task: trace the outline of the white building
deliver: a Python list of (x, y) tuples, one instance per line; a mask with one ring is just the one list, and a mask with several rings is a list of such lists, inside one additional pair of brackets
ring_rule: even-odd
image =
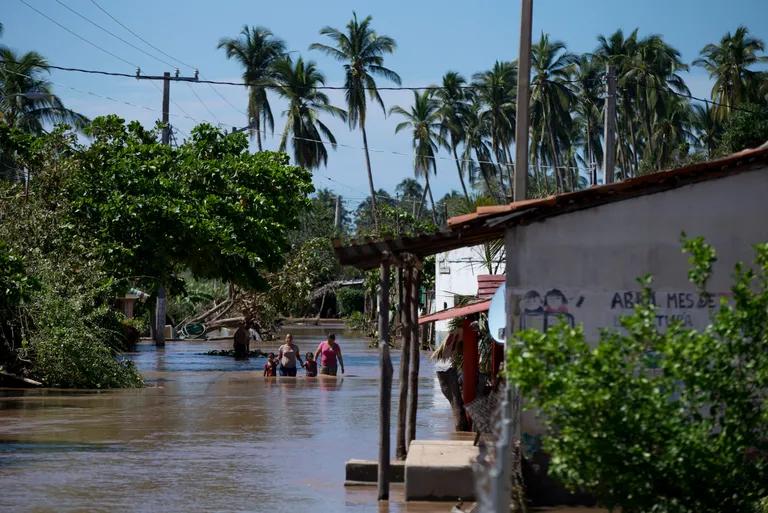
[[(494, 253), (494, 248), (482, 245), (450, 250), (436, 255), (435, 284), (435, 300), (433, 305), (432, 312), (444, 310), (455, 306), (455, 300), (457, 296), (476, 296), (478, 292), (478, 277), (483, 275), (504, 273), (505, 262), (503, 246), (499, 245)], [(439, 345), (448, 334), (448, 320), (435, 321), (435, 341)]]

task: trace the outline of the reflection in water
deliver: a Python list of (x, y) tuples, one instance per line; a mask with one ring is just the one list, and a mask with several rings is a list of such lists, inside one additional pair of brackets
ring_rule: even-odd
[[(162, 350), (144, 343), (131, 356), (150, 383), (146, 389), (96, 392), (45, 390), (0, 390), (0, 511), (182, 511), (186, 512), (251, 511), (285, 512), (290, 511), (446, 511), (445, 505), (411, 504), (406, 507), (398, 500), (376, 506), (374, 488), (343, 488), (344, 462), (351, 457), (375, 459), (377, 451), (378, 371), (377, 350), (367, 348), (367, 341), (341, 335), (346, 367), (353, 375), (330, 378), (263, 378), (263, 359), (241, 360), (203, 355), (207, 350), (227, 348), (230, 342), (170, 343)], [(435, 386), (431, 362), (423, 358), (418, 437), (446, 437), (451, 427), (450, 409)], [(323, 334), (304, 332), (294, 338), (301, 348), (314, 349)], [(402, 487), (393, 486), (393, 498), (402, 497)], [(272, 344), (263, 344), (263, 349), (273, 350)]]

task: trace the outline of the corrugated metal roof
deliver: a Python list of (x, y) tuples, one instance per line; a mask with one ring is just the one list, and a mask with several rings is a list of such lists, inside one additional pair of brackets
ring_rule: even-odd
[(423, 324), (437, 321), (450, 319), (458, 317), (462, 317), (476, 313), (488, 311), (491, 301), (492, 300), (488, 299), (462, 306), (457, 306), (450, 308), (424, 316), (419, 319), (419, 324)]

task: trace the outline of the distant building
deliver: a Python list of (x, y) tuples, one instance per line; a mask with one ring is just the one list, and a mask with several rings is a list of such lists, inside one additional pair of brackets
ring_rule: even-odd
[[(495, 255), (486, 255), (485, 246), (479, 246), (464, 247), (437, 254), (435, 258), (435, 300), (433, 305), (432, 312), (438, 312), (455, 306), (457, 296), (474, 297), (478, 294), (478, 277), (482, 275), (497, 274), (503, 274), (505, 261), (503, 251)], [(435, 340), (438, 345), (447, 337), (449, 331), (448, 327), (450, 320), (435, 321)], [(489, 270), (489, 260), (491, 265)]]

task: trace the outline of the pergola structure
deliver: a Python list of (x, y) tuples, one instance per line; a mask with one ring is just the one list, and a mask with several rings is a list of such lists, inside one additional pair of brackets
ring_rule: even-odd
[[(379, 269), (379, 288), (378, 333), (380, 356), (380, 406), (378, 472), (378, 500), (387, 500), (389, 496), (391, 390), (393, 369), (390, 353), (389, 298), (392, 266), (397, 269), (398, 283), (403, 293), (399, 294), (402, 330), (398, 421), (396, 433), (396, 457), (404, 460), (411, 442), (416, 438), (416, 426), (420, 356), (418, 304), (418, 293), (423, 259), (428, 256), (453, 249), (480, 244), (503, 238), (503, 228), (486, 224), (484, 220), (479, 220), (476, 227), (471, 223), (464, 223), (458, 228), (432, 234), (410, 237), (374, 239), (370, 238), (345, 243), (339, 240), (334, 240), (334, 250), (341, 265), (350, 265), (362, 270)], [(466, 332), (472, 336), (474, 332), (467, 323)], [(473, 347), (477, 353), (476, 344), (466, 344)]]

